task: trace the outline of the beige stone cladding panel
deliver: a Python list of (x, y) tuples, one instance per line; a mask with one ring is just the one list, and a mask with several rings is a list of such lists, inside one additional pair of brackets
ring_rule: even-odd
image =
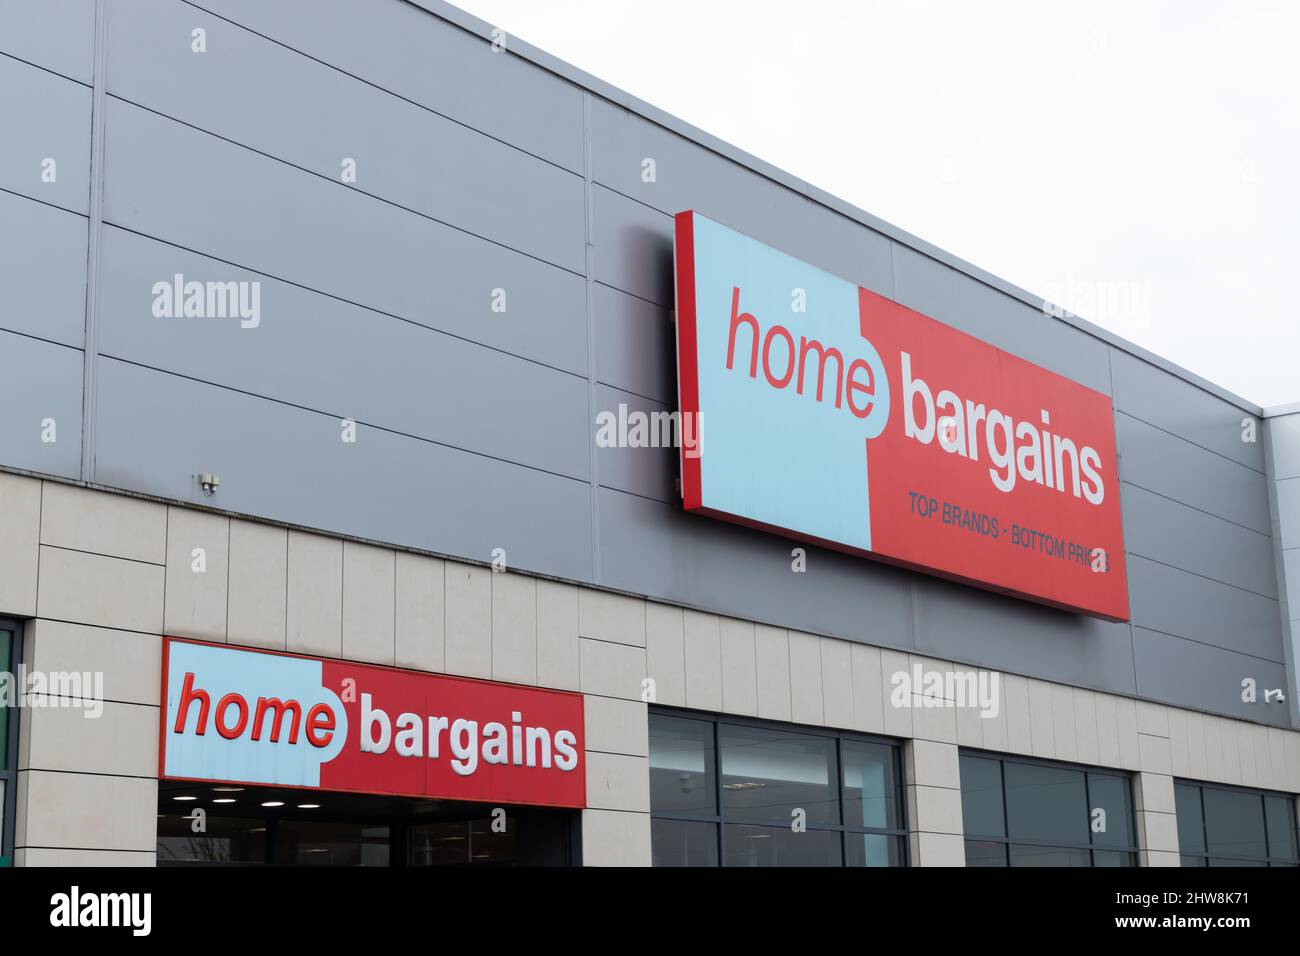
[(35, 479), (0, 473), (0, 539), (6, 543), (0, 551), (0, 614), (28, 617), (36, 613), (41, 513), (42, 482)]

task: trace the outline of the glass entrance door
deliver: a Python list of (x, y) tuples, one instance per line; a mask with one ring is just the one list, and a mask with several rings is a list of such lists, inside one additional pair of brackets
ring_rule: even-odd
[(575, 863), (576, 811), (298, 790), (160, 781), (158, 816), (158, 865), (163, 866), (566, 866)]

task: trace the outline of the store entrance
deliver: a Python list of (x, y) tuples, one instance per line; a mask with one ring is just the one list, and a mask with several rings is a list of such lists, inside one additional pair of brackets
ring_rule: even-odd
[(576, 811), (567, 810), (364, 795), (268, 787), (244, 787), (159, 781), (157, 865), (162, 866), (573, 866), (578, 860)]

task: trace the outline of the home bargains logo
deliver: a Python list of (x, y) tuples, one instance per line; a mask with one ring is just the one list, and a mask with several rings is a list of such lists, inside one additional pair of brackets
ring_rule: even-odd
[(1128, 620), (1128, 606), (1112, 405), (1107, 397), (688, 211), (675, 217), (680, 411), (696, 420), (698, 445), (681, 459), (684, 506), (689, 510), (766, 529), (1108, 619)]
[(581, 695), (338, 661), (251, 650), (167, 638), (164, 650), (160, 777), (563, 807), (585, 806), (583, 707)]

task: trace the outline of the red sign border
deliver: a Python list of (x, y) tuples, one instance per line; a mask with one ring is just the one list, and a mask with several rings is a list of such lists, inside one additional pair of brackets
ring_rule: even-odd
[[(825, 548), (1055, 609), (1116, 623), (1128, 623), (1131, 619), (1131, 597), (1125, 560), (1125, 608), (1127, 616), (1117, 617), (886, 555), (706, 507), (703, 503), (700, 455), (688, 456), (686, 442), (680, 442), (679, 469), (684, 511), (817, 545)], [(674, 215), (674, 286), (677, 332), (678, 402), (683, 423), (690, 415), (695, 424), (696, 441), (701, 442), (698, 371), (693, 219), (697, 212), (691, 208)], [(1015, 357), (1048, 373), (1063, 378), (1104, 398), (1110, 406), (1113, 431), (1115, 413), (1114, 398), (1020, 357)], [(987, 342), (944, 323), (939, 323), (957, 333), (994, 348)], [(1121, 510), (1120, 535), (1128, 554)], [(1118, 444), (1116, 440), (1116, 456), (1118, 464)]]
[(160, 681), (158, 779), (194, 783), (233, 784), (250, 787), (291, 790), (320, 793), (337, 793), (488, 804), (500, 801), (466, 799), (455, 795), (443, 796), (427, 793), (410, 793), (387, 790), (331, 790), (327, 788), (292, 784), (280, 784), (219, 778), (198, 778), (167, 775), (165, 771), (165, 745), (168, 722), (167, 716), (169, 661), (172, 642), (284, 657), (392, 671), (420, 676), (430, 676), (487, 685), (548, 693), (576, 698), (583, 735), (580, 766), (581, 770), (581, 805), (544, 802), (512, 803), (511, 805), (577, 810), (588, 809), (587, 776), (587, 755), (585, 725), (585, 696), (580, 692), (517, 684), (490, 680), (338, 658), (325, 658), (286, 651), (164, 635)]

